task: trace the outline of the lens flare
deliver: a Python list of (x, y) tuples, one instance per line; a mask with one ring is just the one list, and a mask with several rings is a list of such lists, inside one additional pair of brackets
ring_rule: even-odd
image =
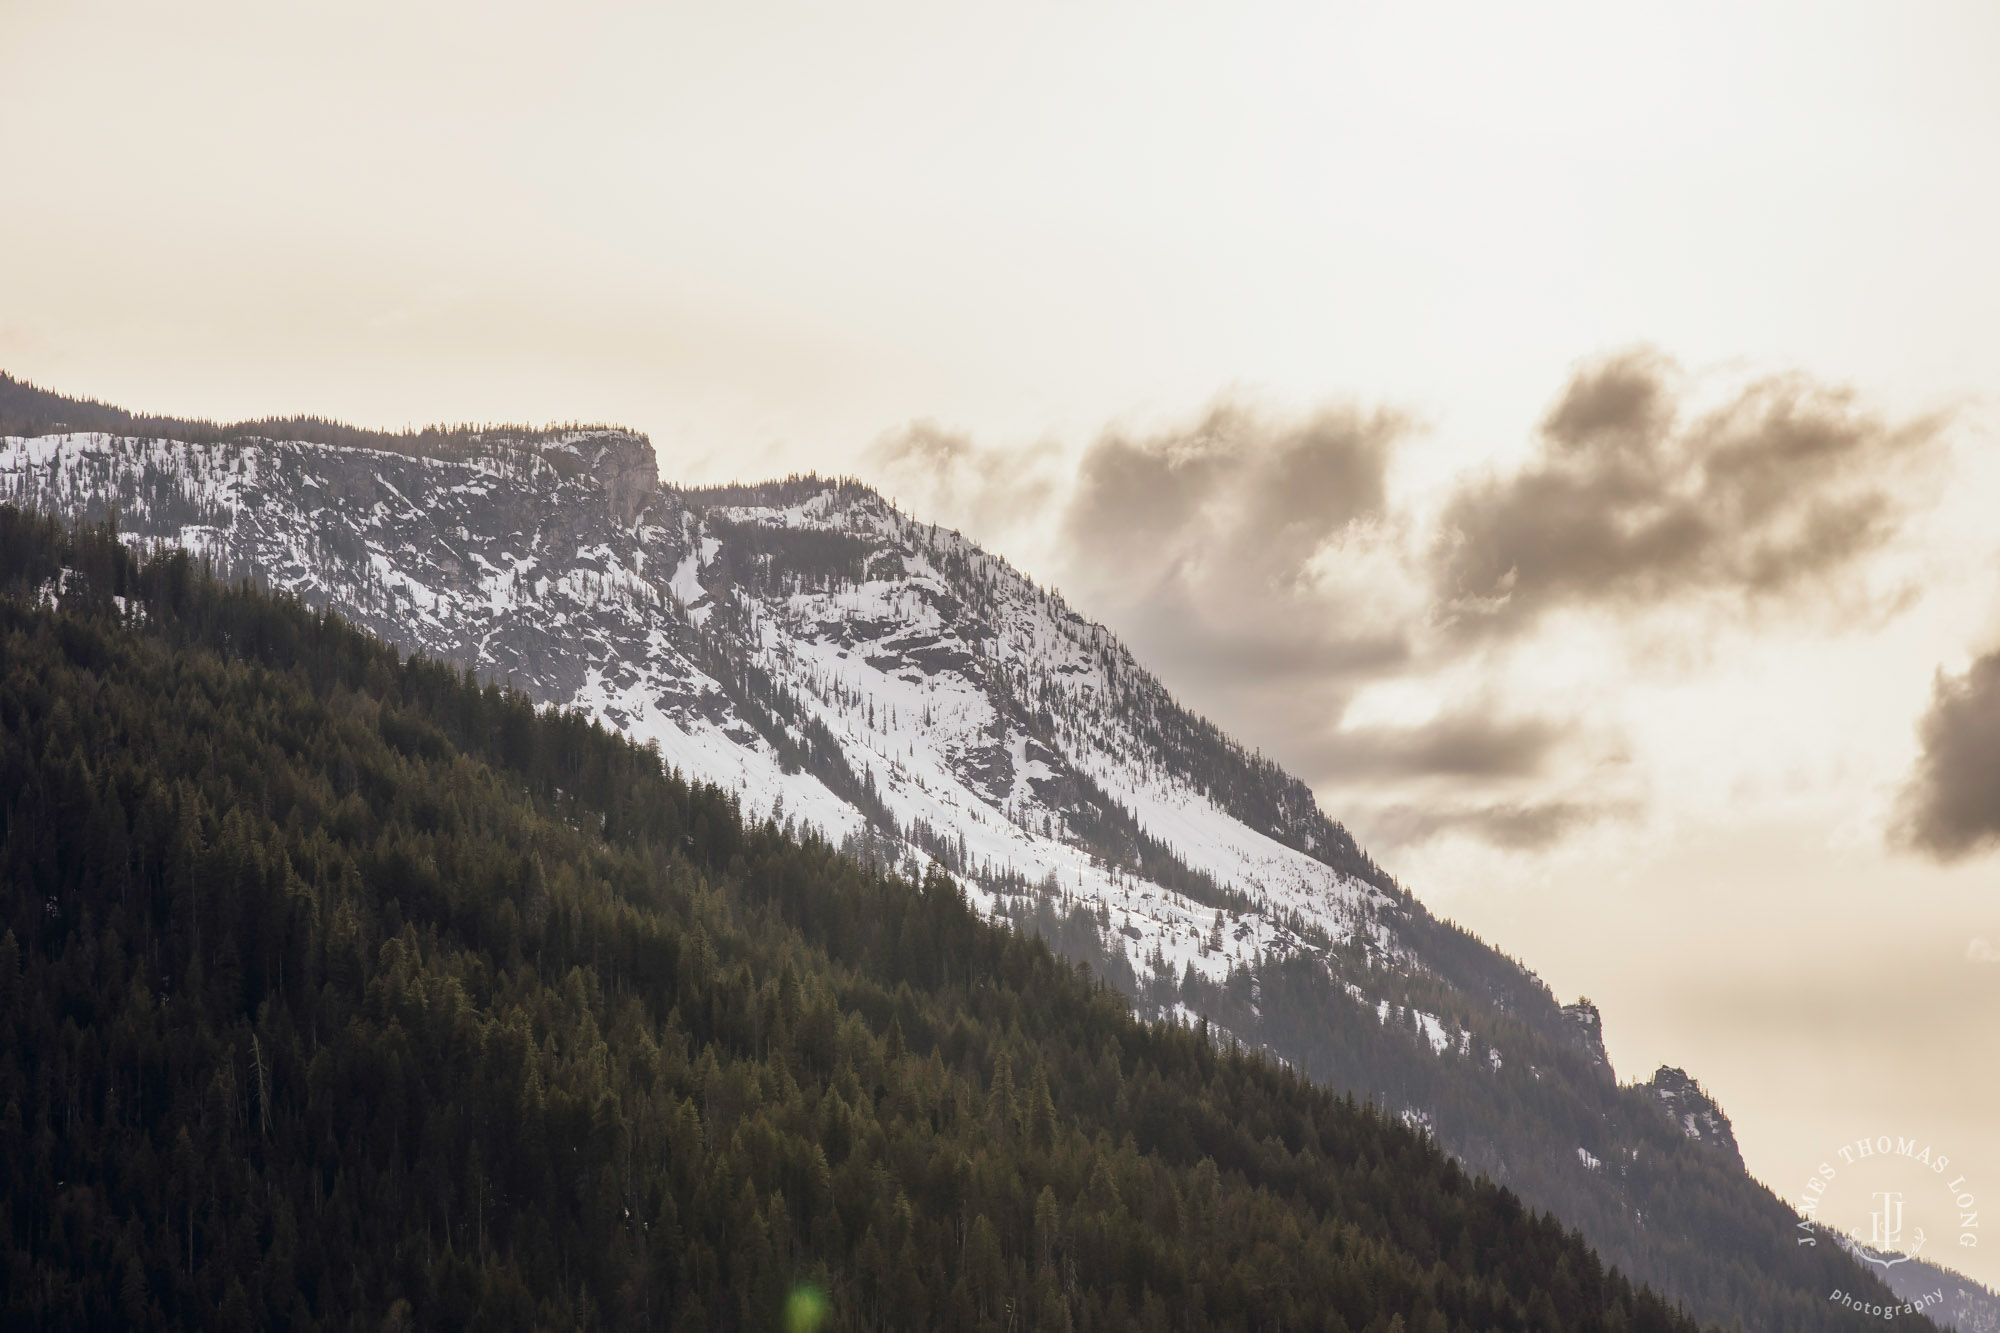
[(828, 1303), (824, 1294), (812, 1284), (800, 1284), (791, 1291), (786, 1304), (784, 1325), (788, 1333), (812, 1333), (820, 1327), (826, 1316)]

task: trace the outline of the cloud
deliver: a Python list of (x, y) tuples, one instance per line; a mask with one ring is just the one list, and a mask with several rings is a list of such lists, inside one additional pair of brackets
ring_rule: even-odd
[(1625, 352), (1577, 372), (1543, 422), (1539, 456), (1518, 471), (1462, 484), (1447, 504), (1431, 561), (1441, 617), (1462, 634), (1519, 633), (1559, 606), (1637, 609), (1694, 597), (1717, 597), (1743, 604), (1853, 593), (1838, 581), (1895, 534), (1909, 509), (1907, 478), (1932, 456), (1947, 419), (1933, 415), (1894, 425), (1859, 408), (1850, 392), (1791, 376), (1762, 380), (1714, 411), (1684, 421), (1680, 373), (1656, 352)]
[[(1108, 431), (1084, 454), (1060, 527), (1066, 588), (1129, 641), (1142, 661), (1164, 667), (1183, 702), (1228, 721), (1229, 729), (1275, 754), (1310, 784), (1333, 787), (1413, 783), (1480, 789), (1541, 774), (1573, 731), (1566, 722), (1512, 718), (1483, 698), (1413, 726), (1346, 725), (1345, 714), (1358, 691), (1375, 682), (1422, 674), (1429, 592), (1406, 517), (1392, 510), (1387, 482), (1396, 451), (1412, 433), (1408, 417), (1339, 405), (1291, 418), (1230, 403), (1219, 404), (1180, 428), (1141, 436)], [(1456, 827), (1520, 847), (1569, 825), (1552, 812), (1494, 808), (1480, 816), (1465, 813)]]
[(1903, 845), (1944, 862), (2000, 846), (2000, 649), (1977, 659), (1962, 676), (1937, 675), (1930, 707), (1917, 726), (1923, 752), (1901, 795), (1897, 835)]
[(1135, 439), (1113, 432), (1102, 437), (1083, 458), (1064, 526), (1074, 548), (1086, 557), (1130, 554), (1135, 547), (1166, 551), (1182, 569), (1192, 560), (1295, 578), (1304, 558), (1346, 526), (1383, 512), (1386, 468), (1394, 446), (1408, 431), (1406, 419), (1387, 413), (1365, 414), (1351, 407), (1328, 407), (1302, 420), (1283, 421), (1226, 401), (1186, 428)]
[(1966, 952), (1967, 961), (1975, 963), (2000, 963), (2000, 949), (1982, 937), (1975, 937), (1968, 941)]
[(1541, 851), (1555, 845), (1576, 832), (1610, 818), (1629, 817), (1635, 812), (1628, 807), (1557, 800), (1540, 802), (1498, 802), (1463, 804), (1435, 802), (1397, 804), (1362, 812), (1355, 820), (1371, 845), (1380, 848), (1411, 847), (1451, 833), (1473, 837), (1508, 851)]
[[(1405, 614), (1382, 614), (1383, 583), (1363, 593), (1348, 576), (1367, 567), (1394, 579), (1403, 563), (1386, 536), (1386, 468), (1409, 427), (1403, 417), (1336, 405), (1301, 418), (1278, 417), (1225, 401), (1182, 428), (1141, 436), (1109, 431), (1084, 452), (1060, 526), (1066, 582), (1097, 613), (1112, 616), (1146, 656), (1192, 665), (1203, 683), (1220, 691), (1259, 688), (1276, 683), (1332, 685), (1393, 670), (1409, 658)], [(1318, 562), (1337, 548), (1345, 567), (1328, 573)]]
[(918, 420), (879, 439), (869, 452), (869, 462), (905, 490), (918, 492), (928, 513), (947, 515), (977, 534), (1002, 531), (1051, 501), (1058, 483), (1048, 472), (1061, 451), (1051, 442), (1005, 450), (980, 448), (964, 433), (951, 431), (930, 420)]
[[(1523, 851), (1544, 848), (1611, 813), (1635, 815), (1648, 792), (1625, 739), (1612, 678), (1625, 660), (1657, 662), (1644, 637), (1670, 624), (1675, 634), (1777, 606), (1866, 612), (1878, 623), (1903, 604), (1877, 588), (1875, 555), (1901, 530), (1946, 423), (1942, 417), (1892, 423), (1860, 407), (1851, 393), (1794, 376), (1765, 379), (1696, 409), (1698, 386), (1660, 354), (1638, 350), (1578, 369), (1538, 425), (1534, 454), (1522, 465), (1445, 484), (1437, 507), (1404, 503), (1391, 480), (1417, 425), (1408, 414), (1339, 402), (1291, 414), (1230, 397), (1162, 430), (1108, 429), (1079, 450), (992, 448), (920, 421), (878, 442), (871, 461), (902, 495), (1024, 560), (1089, 616), (1110, 625), (1185, 704), (1318, 786), (1337, 815), (1377, 805), (1377, 837), (1386, 844), (1420, 842), (1450, 832)], [(1578, 674), (1578, 652), (1619, 658)], [(1576, 609), (1586, 620), (1544, 623), (1558, 609)], [(1400, 707), (1430, 721), (1394, 726)]]
[(1352, 782), (1358, 779), (1436, 776), (1487, 780), (1533, 776), (1543, 771), (1554, 750), (1573, 735), (1574, 727), (1541, 719), (1503, 721), (1483, 714), (1451, 713), (1417, 726), (1345, 728), (1309, 740), (1301, 766), (1308, 781)]

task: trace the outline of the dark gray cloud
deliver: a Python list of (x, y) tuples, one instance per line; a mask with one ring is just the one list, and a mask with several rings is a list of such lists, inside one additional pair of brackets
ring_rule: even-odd
[(1460, 833), (1508, 850), (1537, 851), (1551, 847), (1578, 831), (1612, 818), (1628, 818), (1635, 812), (1630, 808), (1558, 800), (1542, 802), (1501, 802), (1466, 804), (1443, 802), (1400, 804), (1360, 812), (1353, 820), (1373, 846), (1414, 846), (1447, 834)]
[(1141, 554), (1171, 577), (1191, 577), (1191, 566), (1255, 575), (1261, 582), (1297, 580), (1303, 561), (1344, 528), (1383, 512), (1386, 470), (1394, 447), (1409, 429), (1401, 416), (1330, 407), (1299, 421), (1274, 420), (1237, 404), (1217, 405), (1189, 427), (1136, 438), (1115, 431), (1102, 437), (1085, 453), (1064, 522), (1064, 536), (1079, 560), (1097, 563)]
[(1902, 794), (1898, 832), (1904, 845), (1942, 861), (1956, 860), (1975, 852), (2000, 847), (2000, 650), (1977, 659), (1963, 676), (1938, 675), (1930, 708), (1917, 725), (1923, 753)]
[(1481, 713), (1448, 713), (1418, 726), (1353, 728), (1325, 733), (1305, 740), (1297, 761), (1308, 781), (1348, 783), (1373, 778), (1443, 777), (1485, 780), (1531, 777), (1543, 772), (1555, 749), (1573, 737), (1573, 727), (1543, 719), (1503, 720)]
[(1139, 437), (1109, 431), (1085, 452), (1060, 527), (1069, 584), (1088, 605), (1117, 616), (1122, 631), (1157, 660), (1186, 661), (1217, 687), (1374, 676), (1408, 658), (1405, 626), (1369, 616), (1313, 578), (1312, 562), (1324, 549), (1385, 518), (1385, 474), (1395, 446), (1409, 429), (1403, 418), (1339, 406), (1296, 420), (1275, 419), (1236, 404), (1221, 404), (1184, 428)]
[[(1241, 606), (1217, 606), (1202, 599), (1215, 585), (1172, 576), (1144, 581), (1138, 570), (1132, 586), (1105, 590), (1100, 576), (1086, 608), (1099, 618), (1112, 617), (1119, 632), (1149, 664), (1171, 664), (1176, 681), (1212, 690), (1310, 689), (1333, 681), (1346, 685), (1391, 676), (1410, 665), (1414, 649), (1403, 625), (1378, 626), (1331, 618), (1319, 620), (1307, 597), (1248, 597), (1260, 604), (1289, 603), (1284, 617), (1260, 623)], [(1069, 582), (1074, 591), (1086, 582), (1078, 577)]]
[(1719, 596), (1741, 602), (1847, 592), (1838, 581), (1897, 531), (1908, 510), (1908, 475), (1931, 454), (1946, 421), (1938, 416), (1893, 425), (1858, 408), (1851, 393), (1790, 376), (1755, 383), (1721, 408), (1684, 422), (1678, 372), (1658, 354), (1633, 351), (1578, 372), (1543, 422), (1541, 453), (1519, 472), (1480, 479), (1460, 487), (1446, 507), (1432, 566), (1442, 616), (1461, 632), (1517, 632), (1562, 604), (1641, 609), (1690, 597)]

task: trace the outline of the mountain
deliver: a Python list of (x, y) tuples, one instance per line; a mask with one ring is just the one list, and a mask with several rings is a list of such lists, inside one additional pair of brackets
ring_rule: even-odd
[(857, 482), (811, 478), (698, 491), (661, 485), (644, 438), (611, 429), (375, 434), (308, 420), (239, 428), (151, 421), (134, 433), (42, 433), (79, 418), (117, 430), (116, 409), (45, 396), (0, 384), (0, 417), (22, 433), (0, 442), (0, 498), (73, 519), (116, 514), (126, 541), (192, 550), (219, 571), (292, 591), (401, 647), (502, 678), (539, 703), (575, 707), (656, 752), (676, 771), (732, 792), (741, 811), (781, 832), (811, 830), (861, 860), (917, 878), (933, 861), (959, 880), (981, 915), (1039, 935), (1129, 996), (1141, 1016), (1194, 1021), (1426, 1129), (1460, 1161), (1579, 1227), (1606, 1260), (1664, 1290), (1704, 1320), (1758, 1330), (1828, 1328), (1825, 1293), (1869, 1281), (1844, 1254), (1794, 1246), (1792, 1210), (1746, 1175), (1720, 1110), (1688, 1117), (1677, 1085), (1619, 1086), (1604, 1052), (1601, 1015), (1585, 1001), (1564, 1008), (1534, 974), (1426, 909), (1365, 854), (1301, 783), (1181, 707), (1111, 634), (966, 539), (909, 517)]
[[(1916, 1257), (1900, 1257), (1890, 1267), (1872, 1266), (1899, 1300), (1911, 1303), (1931, 1301), (1926, 1313), (1939, 1327), (1955, 1329), (1959, 1333), (2000, 1333), (2000, 1294), (1960, 1274)], [(1872, 1256), (1881, 1252), (1868, 1250)]]
[(209, 581), (183, 552), (137, 562), (106, 528), (77, 532), (0, 507), (0, 1262), (6, 1327), (221, 1329), (1127, 1330), (1248, 1329), (1694, 1333), (1693, 1321), (1602, 1264), (1578, 1236), (1462, 1168), (1412, 1128), (1182, 1023), (1136, 1021), (1123, 1001), (1033, 938), (983, 919), (935, 868), (914, 883), (742, 817), (731, 794), (664, 772), (656, 756), (586, 720), (385, 645), (286, 596)]

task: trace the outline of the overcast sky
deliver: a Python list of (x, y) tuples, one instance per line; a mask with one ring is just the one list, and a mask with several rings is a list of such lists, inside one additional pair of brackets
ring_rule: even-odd
[[(1988, 5), (1424, 6), (88, 4), (0, 0), (0, 368), (140, 410), (235, 418), (308, 411), (386, 427), (435, 421), (612, 419), (649, 431), (669, 481), (852, 472), (985, 541), (1119, 631), (1186, 700), (1296, 770), (1425, 901), (1604, 1009), (1613, 1061), (1628, 1079), (1674, 1062), (1704, 1080), (1735, 1119), (1750, 1168), (1790, 1198), (1834, 1145), (1878, 1131), (1930, 1138), (2000, 1196), (2000, 855), (2000, 466), (1993, 403), (2000, 386), (2000, 11)], [(2000, 1251), (1951, 1259), (2000, 1282)]]

